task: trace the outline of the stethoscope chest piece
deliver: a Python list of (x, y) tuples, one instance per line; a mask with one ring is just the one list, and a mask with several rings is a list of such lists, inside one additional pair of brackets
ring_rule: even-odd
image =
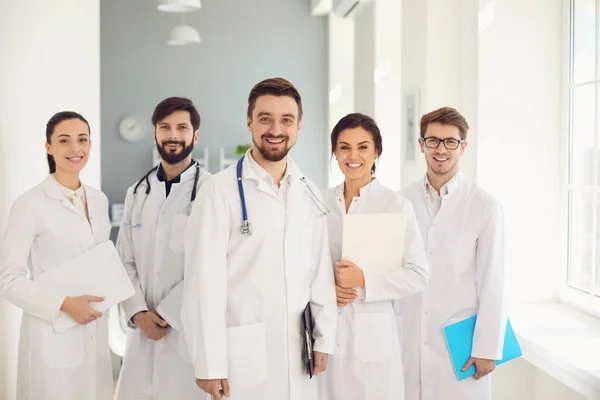
[(241, 234), (246, 235), (252, 235), (251, 228), (249, 221), (242, 221), (242, 223), (240, 229)]

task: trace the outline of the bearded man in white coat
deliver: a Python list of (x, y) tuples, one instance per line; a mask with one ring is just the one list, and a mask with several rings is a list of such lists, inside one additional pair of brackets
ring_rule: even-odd
[[(397, 301), (396, 308), (403, 325), (403, 352), (405, 371), (406, 398), (412, 400), (444, 400), (448, 399), (475, 400), (491, 399), (491, 380), (489, 375), (502, 355), (506, 324), (505, 305), (504, 248), (504, 226), (501, 206), (498, 201), (479, 186), (465, 178), (459, 170), (459, 159), (465, 151), (468, 125), (464, 117), (454, 109), (445, 107), (424, 115), (421, 120), (419, 144), (427, 163), (427, 174), (401, 192), (413, 205), (425, 243), (430, 271), (430, 284), (423, 292)], [(456, 378), (443, 332), (443, 327), (477, 314), (470, 361), (463, 367), (464, 371), (472, 365), (476, 368), (475, 377), (460, 381)]]
[(172, 97), (164, 100), (156, 106), (152, 118), (154, 139), (160, 156), (160, 162), (135, 184), (130, 187), (126, 196), (123, 220), (117, 242), (117, 248), (136, 291), (135, 295), (122, 304), (126, 318), (134, 330), (128, 338), (119, 384), (118, 400), (197, 400), (202, 393), (193, 382), (193, 369), (182, 330), (181, 313), (183, 291), (185, 230), (192, 204), (199, 189), (209, 176), (192, 157), (192, 151), (199, 138), (200, 115), (191, 101), (186, 98)]
[(315, 375), (325, 369), (328, 355), (334, 350), (336, 309), (335, 287), (327, 234), (327, 208), (323, 203), (319, 192), (287, 155), (294, 143), (302, 122), (302, 105), (299, 93), (291, 83), (281, 78), (272, 78), (254, 85), (248, 99), (247, 126), (252, 136), (253, 146), (238, 163), (210, 178), (200, 191), (199, 201), (195, 204), (187, 231), (183, 313), (183, 326), (194, 366), (197, 385), (218, 400), (226, 396), (231, 400), (317, 400), (316, 379), (310, 379), (303, 360), (302, 313), (308, 303), (314, 320), (314, 345)]

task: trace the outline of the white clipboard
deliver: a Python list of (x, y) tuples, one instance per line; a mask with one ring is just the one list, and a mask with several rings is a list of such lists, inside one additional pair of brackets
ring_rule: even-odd
[[(75, 258), (36, 277), (35, 281), (52, 287), (63, 292), (66, 296), (75, 297), (85, 295), (99, 296), (105, 299), (101, 302), (89, 302), (91, 307), (100, 312), (107, 312), (109, 308), (133, 296), (135, 291), (112, 241), (108, 240), (82, 253)], [(66, 312), (61, 311), (53, 326), (56, 333), (62, 332), (78, 324)]]
[(342, 248), (342, 259), (350, 261), (363, 270), (373, 269), (378, 270), (384, 270), (391, 267), (396, 267), (403, 258), (406, 230), (407, 213), (384, 213), (382, 214), (355, 214), (345, 215), (343, 221)]

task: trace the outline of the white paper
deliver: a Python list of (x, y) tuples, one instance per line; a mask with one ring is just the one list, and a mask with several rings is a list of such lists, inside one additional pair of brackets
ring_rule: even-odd
[(397, 267), (403, 258), (406, 229), (406, 213), (386, 213), (384, 214), (353, 214), (344, 216), (343, 224), (342, 259), (351, 261), (363, 270), (373, 269), (382, 270), (393, 267)]
[[(109, 240), (98, 245), (81, 254), (75, 258), (36, 277), (35, 281), (46, 284), (64, 292), (66, 296), (74, 297), (88, 295), (103, 297), (105, 301), (89, 303), (92, 308), (103, 313), (109, 310), (109, 308), (133, 296), (135, 291), (127, 274), (113, 243)], [(66, 312), (61, 311), (53, 326), (55, 332), (62, 332), (78, 324)]]

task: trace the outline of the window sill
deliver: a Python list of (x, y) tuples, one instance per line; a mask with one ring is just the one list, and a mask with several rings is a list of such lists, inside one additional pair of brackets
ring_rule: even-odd
[(591, 399), (600, 399), (600, 319), (590, 316), (560, 303), (545, 303), (541, 304), (530, 304), (520, 307), (512, 312), (510, 318), (522, 348), (524, 358), (532, 364), (578, 392)]

